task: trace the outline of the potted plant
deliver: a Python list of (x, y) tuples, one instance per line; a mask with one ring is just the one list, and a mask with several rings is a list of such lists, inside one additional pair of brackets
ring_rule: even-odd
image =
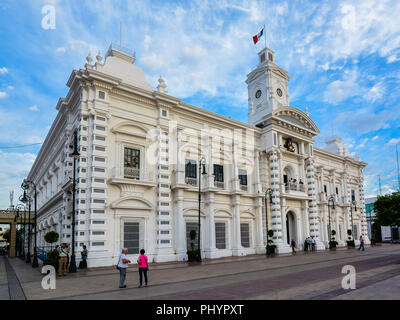
[(336, 232), (337, 231), (333, 230), (331, 232), (332, 237), (330, 242), (329, 243), (329, 248), (333, 250), (335, 250), (338, 243), (335, 239)]
[(274, 232), (273, 230), (269, 230), (268, 233), (268, 242), (266, 248), (266, 254), (267, 256), (270, 255), (274, 256), (275, 254), (276, 245), (274, 244), (272, 239), (273, 239)]
[(51, 247), (51, 251), (53, 250), (52, 245), (59, 240), (59, 234), (55, 231), (50, 231), (45, 234), (44, 239), (47, 243), (50, 243)]
[(51, 265), (55, 268), (56, 272), (58, 270), (59, 262), (59, 254), (58, 250), (54, 249), (54, 250), (49, 251), (47, 255), (47, 260), (46, 258), (43, 262), (43, 265)]
[(188, 259), (189, 262), (193, 262), (198, 261), (199, 255), (199, 250), (196, 250), (194, 247), (194, 241), (196, 237), (196, 232), (195, 230), (191, 230), (189, 235), (190, 237), (191, 242), (190, 245), (191, 249), (187, 251)]
[(348, 248), (354, 248), (355, 246), (354, 240), (351, 240), (352, 231), (350, 230), (351, 229), (347, 230), (348, 237), (347, 244)]

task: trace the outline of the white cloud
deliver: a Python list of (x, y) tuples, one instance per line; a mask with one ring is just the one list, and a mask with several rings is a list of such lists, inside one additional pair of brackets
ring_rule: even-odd
[(383, 83), (377, 83), (366, 93), (365, 98), (368, 101), (373, 103), (382, 98), (385, 93), (385, 87)]
[(358, 74), (356, 70), (344, 74), (344, 80), (336, 80), (332, 82), (328, 85), (326, 90), (324, 93), (324, 101), (335, 105), (351, 97), (357, 96), (361, 94), (364, 90), (358, 83)]
[(399, 61), (400, 59), (400, 58), (397, 57), (397, 55), (392, 55), (387, 58), (387, 62), (388, 64)]
[(2, 67), (1, 69), (0, 67), (0, 74), (7, 74), (8, 73), (8, 69), (6, 67)]
[(14, 90), (14, 86), (8, 86), (7, 89), (10, 90)]
[(66, 48), (64, 47), (60, 47), (56, 49), (56, 53), (65, 53), (66, 52)]
[(30, 107), (29, 106), (29, 110), (33, 111), (34, 112), (38, 112), (39, 110), (37, 106), (38, 105), (34, 105)]
[(4, 98), (8, 95), (6, 94), (8, 93), (0, 91), (0, 99)]
[(389, 146), (398, 144), (400, 142), (400, 138), (393, 138), (385, 145)]
[(375, 136), (371, 139), (374, 141), (378, 139), (379, 137), (380, 136)]

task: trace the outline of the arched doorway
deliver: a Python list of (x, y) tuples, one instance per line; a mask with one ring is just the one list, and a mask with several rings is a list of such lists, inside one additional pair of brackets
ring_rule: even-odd
[(286, 234), (287, 242), (290, 246), (290, 242), (292, 238), (293, 239), (296, 241), (297, 237), (296, 218), (296, 216), (294, 212), (290, 211), (286, 213)]

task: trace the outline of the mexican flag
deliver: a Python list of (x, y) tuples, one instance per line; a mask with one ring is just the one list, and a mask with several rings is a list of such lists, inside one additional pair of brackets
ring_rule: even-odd
[(255, 45), (263, 35), (264, 27), (257, 35), (253, 36), (253, 41)]

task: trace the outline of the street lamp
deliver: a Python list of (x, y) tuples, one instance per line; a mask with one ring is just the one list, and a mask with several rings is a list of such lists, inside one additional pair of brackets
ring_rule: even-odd
[[(34, 253), (32, 265), (33, 268), (37, 268), (39, 265), (38, 266), (37, 249), (37, 190), (36, 185), (33, 181), (27, 180), (25, 179), (21, 186), (23, 190), (28, 190), (30, 185), (32, 185), (34, 188), (34, 193), (35, 211), (34, 218), (35, 232), (34, 251)], [(30, 260), (30, 255), (29, 258)]]
[(329, 226), (328, 230), (329, 234), (329, 249), (332, 249), (332, 245), (331, 236), (332, 233), (331, 228), (331, 224), (330, 207), (330, 202), (332, 202), (332, 209), (335, 210), (335, 199), (333, 195), (331, 195), (328, 200), (328, 208), (329, 222)]
[(31, 220), (30, 216), (31, 212), (31, 197), (30, 197), (26, 195), (26, 191), (24, 189), (24, 192), (22, 198), (19, 200), (26, 205), (28, 202), (28, 248), (26, 256), (26, 263), (31, 263), (30, 252), (31, 242), (30, 244), (31, 236)]
[[(201, 242), (200, 238), (201, 230), (201, 177), (202, 173), (204, 175), (206, 174), (205, 163), (206, 165), (206, 160), (203, 156), (199, 161), (199, 189), (198, 202), (199, 207), (198, 214), (198, 261), (200, 262), (202, 261), (201, 254)], [(201, 170), (203, 167), (203, 171)]]
[(75, 204), (76, 182), (76, 161), (79, 157), (78, 146), (78, 140), (77, 131), (74, 132), (74, 137), (73, 154), (72, 152), (73, 160), (73, 171), (72, 192), (72, 246), (71, 259), (69, 269), (69, 273), (73, 273), (77, 271), (76, 267), (75, 254)]
[(269, 233), (268, 226), (268, 218), (267, 201), (267, 194), (269, 195), (270, 199), (270, 203), (272, 206), (272, 192), (271, 188), (268, 188), (265, 192), (265, 198), (264, 196), (265, 204), (266, 224), (266, 238), (267, 242), (266, 249), (266, 255), (270, 255), (269, 240), (269, 236), (268, 231)]
[(354, 238), (354, 234), (353, 217), (352, 208), (354, 204), (355, 210), (356, 213), (357, 211), (357, 206), (356, 206), (357, 204), (355, 200), (353, 199), (351, 202), (350, 206), (351, 216), (351, 233), (353, 241), (353, 243), (355, 239)]
[[(24, 205), (18, 204), (16, 207), (17, 213), (15, 218), (15, 222), (19, 216), (21, 221), (21, 224), (23, 224), (23, 242), (22, 239), (22, 233), (20, 233), (20, 238), (19, 255), (20, 258), (25, 259), (25, 236), (26, 216), (26, 209)], [(23, 217), (18, 214), (22, 211), (24, 212)], [(21, 200), (22, 196), (18, 199)]]

